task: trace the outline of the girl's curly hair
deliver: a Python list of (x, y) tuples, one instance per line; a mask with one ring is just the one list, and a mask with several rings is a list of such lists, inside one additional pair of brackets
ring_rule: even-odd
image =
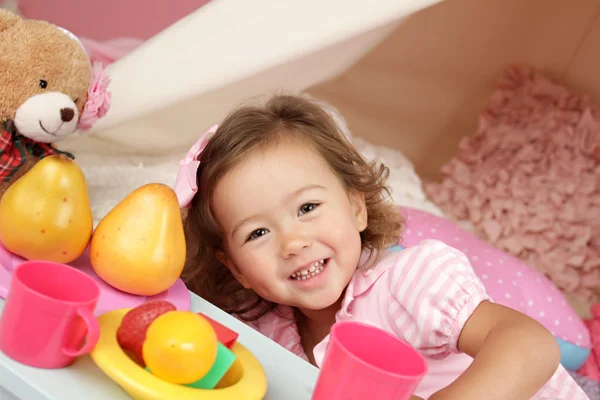
[(268, 100), (263, 106), (245, 106), (234, 111), (226, 117), (199, 157), (200, 163), (197, 173), (198, 190), (185, 217), (185, 226), (188, 254), (182, 278), (190, 290), (227, 312), (234, 314), (245, 320), (255, 320), (278, 306), (267, 302), (251, 290), (243, 287), (216, 257), (216, 252), (223, 249), (221, 230), (212, 212), (213, 190), (220, 179), (251, 152), (265, 150), (281, 141), (295, 139), (304, 141), (323, 157), (348, 191), (356, 191), (364, 194), (369, 225), (361, 234), (362, 248), (370, 253), (365, 269), (375, 264), (381, 250), (399, 241), (403, 223), (399, 210), (393, 203), (386, 201), (390, 194), (386, 181), (390, 171), (385, 165), (365, 161), (358, 151), (352, 146), (330, 114), (314, 101), (300, 96), (276, 95)]

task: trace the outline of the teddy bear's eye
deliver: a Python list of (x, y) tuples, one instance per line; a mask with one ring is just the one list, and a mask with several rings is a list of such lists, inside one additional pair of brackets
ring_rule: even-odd
[(47, 86), (47, 81), (42, 79), (42, 80), (39, 81), (39, 84), (40, 88), (45, 89)]

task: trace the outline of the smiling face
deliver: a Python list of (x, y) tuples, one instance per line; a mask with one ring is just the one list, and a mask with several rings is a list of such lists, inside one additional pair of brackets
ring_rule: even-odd
[(324, 309), (337, 301), (357, 268), (361, 253), (360, 232), (366, 228), (367, 218), (363, 197), (358, 194), (349, 194), (321, 156), (298, 140), (281, 143), (264, 151), (257, 151), (246, 158), (219, 181), (214, 191), (213, 208), (215, 216), (224, 233), (225, 252), (220, 254), (221, 260), (246, 288), (251, 288), (264, 299), (276, 303), (311, 310)]

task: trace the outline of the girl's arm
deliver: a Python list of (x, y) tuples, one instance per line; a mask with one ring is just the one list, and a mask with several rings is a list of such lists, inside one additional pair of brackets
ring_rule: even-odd
[(558, 368), (560, 360), (560, 349), (555, 339), (540, 323), (525, 315), (509, 308), (485, 300), (475, 310), (464, 326), (458, 341), (458, 349), (475, 359), (468, 369), (450, 385), (431, 396), (430, 400), (454, 399), (467, 400), (473, 399), (500, 400), (509, 400), (530, 399), (552, 376)]

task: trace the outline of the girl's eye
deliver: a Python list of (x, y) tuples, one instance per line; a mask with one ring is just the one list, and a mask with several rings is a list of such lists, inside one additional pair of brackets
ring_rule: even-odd
[(318, 204), (312, 203), (306, 203), (300, 207), (299, 214), (302, 215), (304, 214), (309, 213), (318, 207)]
[(247, 241), (248, 241), (260, 238), (262, 236), (268, 233), (268, 230), (264, 228), (261, 228), (254, 231), (248, 236)]

